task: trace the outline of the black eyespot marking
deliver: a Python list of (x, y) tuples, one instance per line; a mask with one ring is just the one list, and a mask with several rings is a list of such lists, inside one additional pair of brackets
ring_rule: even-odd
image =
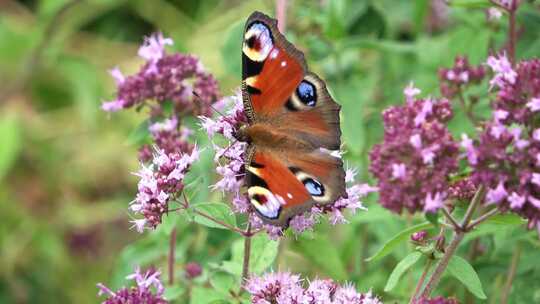
[(323, 185), (317, 181), (311, 178), (306, 178), (303, 182), (304, 185), (307, 191), (313, 196), (324, 196), (325, 190)]
[(296, 90), (296, 93), (301, 102), (308, 106), (313, 107), (316, 105), (316, 101), (317, 97), (316, 90), (315, 86), (311, 83), (305, 80), (303, 80), (300, 84)]

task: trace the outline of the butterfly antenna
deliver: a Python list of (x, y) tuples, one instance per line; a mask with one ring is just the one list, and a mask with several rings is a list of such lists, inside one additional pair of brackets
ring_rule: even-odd
[[(226, 115), (225, 115), (214, 107), (212, 104), (209, 104), (210, 108), (223, 117), (226, 117)], [(192, 93), (196, 98), (194, 99), (198, 101), (201, 106), (202, 104), (201, 99), (199, 95), (196, 92), (192, 91)]]

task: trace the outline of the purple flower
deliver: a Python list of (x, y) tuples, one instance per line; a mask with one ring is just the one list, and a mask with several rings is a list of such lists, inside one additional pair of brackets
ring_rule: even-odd
[(413, 242), (422, 242), (426, 240), (426, 238), (428, 235), (427, 231), (423, 230), (412, 234), (411, 237), (410, 237)]
[(454, 66), (450, 68), (443, 68), (439, 69), (438, 74), (440, 82), (440, 90), (443, 96), (447, 98), (452, 98), (459, 93), (462, 87), (472, 84), (477, 84), (484, 78), (485, 74), (484, 66), (471, 66), (466, 56), (457, 56), (455, 59)]
[(526, 200), (526, 198), (525, 197), (520, 195), (515, 192), (511, 192), (513, 193), (508, 197), (508, 201), (510, 202), (510, 208), (515, 209), (521, 209), (524, 204)]
[(512, 11), (517, 9), (520, 4), (521, 1), (519, 0), (492, 0), (501, 7), (508, 11)]
[(487, 11), (487, 15), (489, 20), (494, 21), (494, 20), (498, 20), (502, 17), (502, 13), (501, 10), (500, 10), (495, 7), (490, 7)]
[(529, 220), (529, 227), (535, 227), (540, 220), (540, 211), (536, 206), (536, 197), (540, 197), (539, 177), (540, 167), (540, 143), (537, 128), (537, 102), (540, 95), (540, 60), (536, 59), (518, 62), (513, 70), (506, 58), (490, 59), (491, 63), (494, 67), (497, 92), (492, 102), (493, 112), (493, 118), (484, 124), (478, 138), (472, 144), (477, 156), (476, 162), (468, 161), (473, 170), (471, 177), (476, 185), (484, 184), (488, 190), (486, 198), (486, 204), (495, 204), (503, 211), (512, 211)]
[(162, 33), (156, 33), (149, 37), (145, 37), (143, 45), (139, 48), (138, 53), (140, 57), (149, 61), (154, 62), (160, 59), (164, 56), (165, 52), (165, 45), (173, 45), (173, 40), (170, 38), (164, 38)]
[(163, 297), (164, 287), (160, 280), (160, 272), (153, 269), (148, 270), (143, 275), (138, 267), (134, 273), (127, 276), (126, 279), (135, 281), (136, 286), (130, 288), (124, 287), (119, 290), (114, 292), (101, 283), (97, 284), (99, 290), (98, 295), (100, 296), (104, 295), (107, 296), (106, 300), (101, 303), (106, 304), (121, 304), (125, 303), (136, 304), (164, 304), (169, 303)]
[(532, 112), (536, 112), (540, 110), (540, 98), (532, 98), (526, 105), (528, 109)]
[(465, 154), (467, 158), (469, 163), (473, 165), (477, 163), (478, 161), (478, 157), (477, 152), (473, 144), (473, 141), (466, 134), (462, 134), (462, 139), (460, 144), (462, 148), (464, 148), (466, 152), (466, 154)]
[(403, 94), (405, 95), (406, 99), (407, 102), (411, 102), (413, 101), (415, 96), (421, 93), (421, 90), (415, 87), (413, 82), (411, 81), (408, 86), (404, 89)]
[(392, 177), (396, 179), (400, 179), (405, 177), (406, 173), (406, 168), (405, 164), (399, 163), (401, 164), (392, 164)]
[(377, 178), (381, 205), (397, 213), (401, 213), (404, 208), (411, 212), (424, 211), (433, 212), (440, 208), (448, 190), (448, 181), (449, 175), (456, 172), (458, 159), (458, 145), (455, 141), (445, 125), (452, 116), (452, 109), (447, 99), (437, 100), (420, 99), (409, 102), (402, 106), (393, 106), (383, 112), (384, 128), (384, 135), (383, 142), (374, 146), (370, 154), (370, 172)]
[(508, 195), (507, 191), (506, 190), (502, 181), (501, 180), (495, 189), (489, 189), (486, 196), (486, 201), (488, 204), (495, 203), (495, 204), (500, 202), (505, 199)]
[(511, 64), (505, 54), (497, 56), (489, 56), (486, 63), (494, 72), (494, 76), (490, 82), (490, 89), (496, 86), (497, 87), (502, 88), (506, 86), (506, 84), (513, 84), (516, 82), (517, 74), (513, 69)]
[(288, 272), (279, 272), (277, 273), (267, 273), (260, 277), (252, 277), (246, 282), (245, 287), (246, 291), (250, 294), (252, 303), (257, 304), (282, 303), (298, 303), (321, 304), (383, 304), (380, 300), (370, 292), (364, 294), (357, 292), (353, 285), (349, 285), (341, 286), (329, 279), (325, 280), (318, 279), (308, 283), (301, 280), (300, 276), (292, 274)]
[[(127, 77), (122, 74), (118, 68), (111, 70), (111, 74), (117, 82), (117, 94), (116, 99), (102, 104), (102, 110), (112, 112), (127, 108), (148, 106), (153, 117), (162, 116), (164, 111), (162, 107), (166, 102), (172, 102), (174, 113), (179, 116), (189, 114), (210, 116), (211, 112), (210, 105), (218, 100), (219, 94), (217, 82), (212, 75), (205, 71), (199, 60), (195, 56), (180, 54), (167, 54), (164, 47), (173, 43), (170, 38), (165, 38), (160, 34), (155, 34), (147, 38), (139, 50), (139, 55), (146, 60), (146, 64), (142, 66), (138, 73)], [(200, 97), (194, 97), (194, 92)]]
[(185, 273), (187, 278), (190, 279), (196, 278), (202, 274), (202, 268), (198, 263), (192, 262), (190, 262), (185, 265)]
[(464, 201), (470, 201), (473, 197), (477, 190), (477, 185), (473, 182), (471, 178), (465, 178), (457, 181), (450, 185), (448, 193), (448, 197), (451, 198), (458, 199)]
[(444, 206), (444, 203), (445, 195), (438, 192), (433, 195), (430, 193), (428, 193), (425, 200), (424, 211), (424, 212), (428, 212), (433, 213)]
[(139, 176), (140, 180), (138, 184), (138, 192), (135, 199), (130, 204), (130, 209), (137, 214), (141, 214), (144, 218), (138, 219), (131, 221), (138, 232), (142, 232), (145, 227), (155, 228), (162, 221), (162, 216), (168, 212), (168, 206), (169, 200), (183, 189), (183, 180), (192, 163), (198, 159), (199, 155), (199, 151), (195, 145), (192, 150), (190, 155), (186, 153), (182, 154), (176, 153), (166, 154), (164, 150), (156, 149), (152, 163), (148, 165), (141, 164), (141, 169), (135, 175)]

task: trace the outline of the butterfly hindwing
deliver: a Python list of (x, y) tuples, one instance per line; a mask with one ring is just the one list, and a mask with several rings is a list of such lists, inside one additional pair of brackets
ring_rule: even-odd
[(315, 204), (322, 205), (334, 202), (340, 197), (346, 197), (343, 166), (340, 158), (321, 151), (313, 151), (304, 155), (298, 155), (275, 151), (252, 148), (246, 169), (247, 173), (248, 195), (251, 204), (254, 208), (265, 221), (275, 225), (286, 226), (289, 220), (295, 215), (308, 210)]

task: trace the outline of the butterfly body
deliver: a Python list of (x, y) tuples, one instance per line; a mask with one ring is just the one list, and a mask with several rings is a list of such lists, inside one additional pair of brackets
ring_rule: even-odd
[(303, 54), (299, 51), (278, 31), (275, 20), (259, 12), (254, 12), (246, 23), (242, 48), (243, 73), (242, 90), (244, 109), (248, 119), (248, 124), (239, 130), (236, 137), (240, 140), (248, 143), (246, 166), (246, 183), (250, 202), (263, 221), (274, 225), (287, 226), (291, 218), (318, 205), (331, 204), (340, 197), (346, 197), (343, 164), (338, 154), (334, 152), (340, 149), (339, 106), (328, 93), (324, 81), (308, 70)]

